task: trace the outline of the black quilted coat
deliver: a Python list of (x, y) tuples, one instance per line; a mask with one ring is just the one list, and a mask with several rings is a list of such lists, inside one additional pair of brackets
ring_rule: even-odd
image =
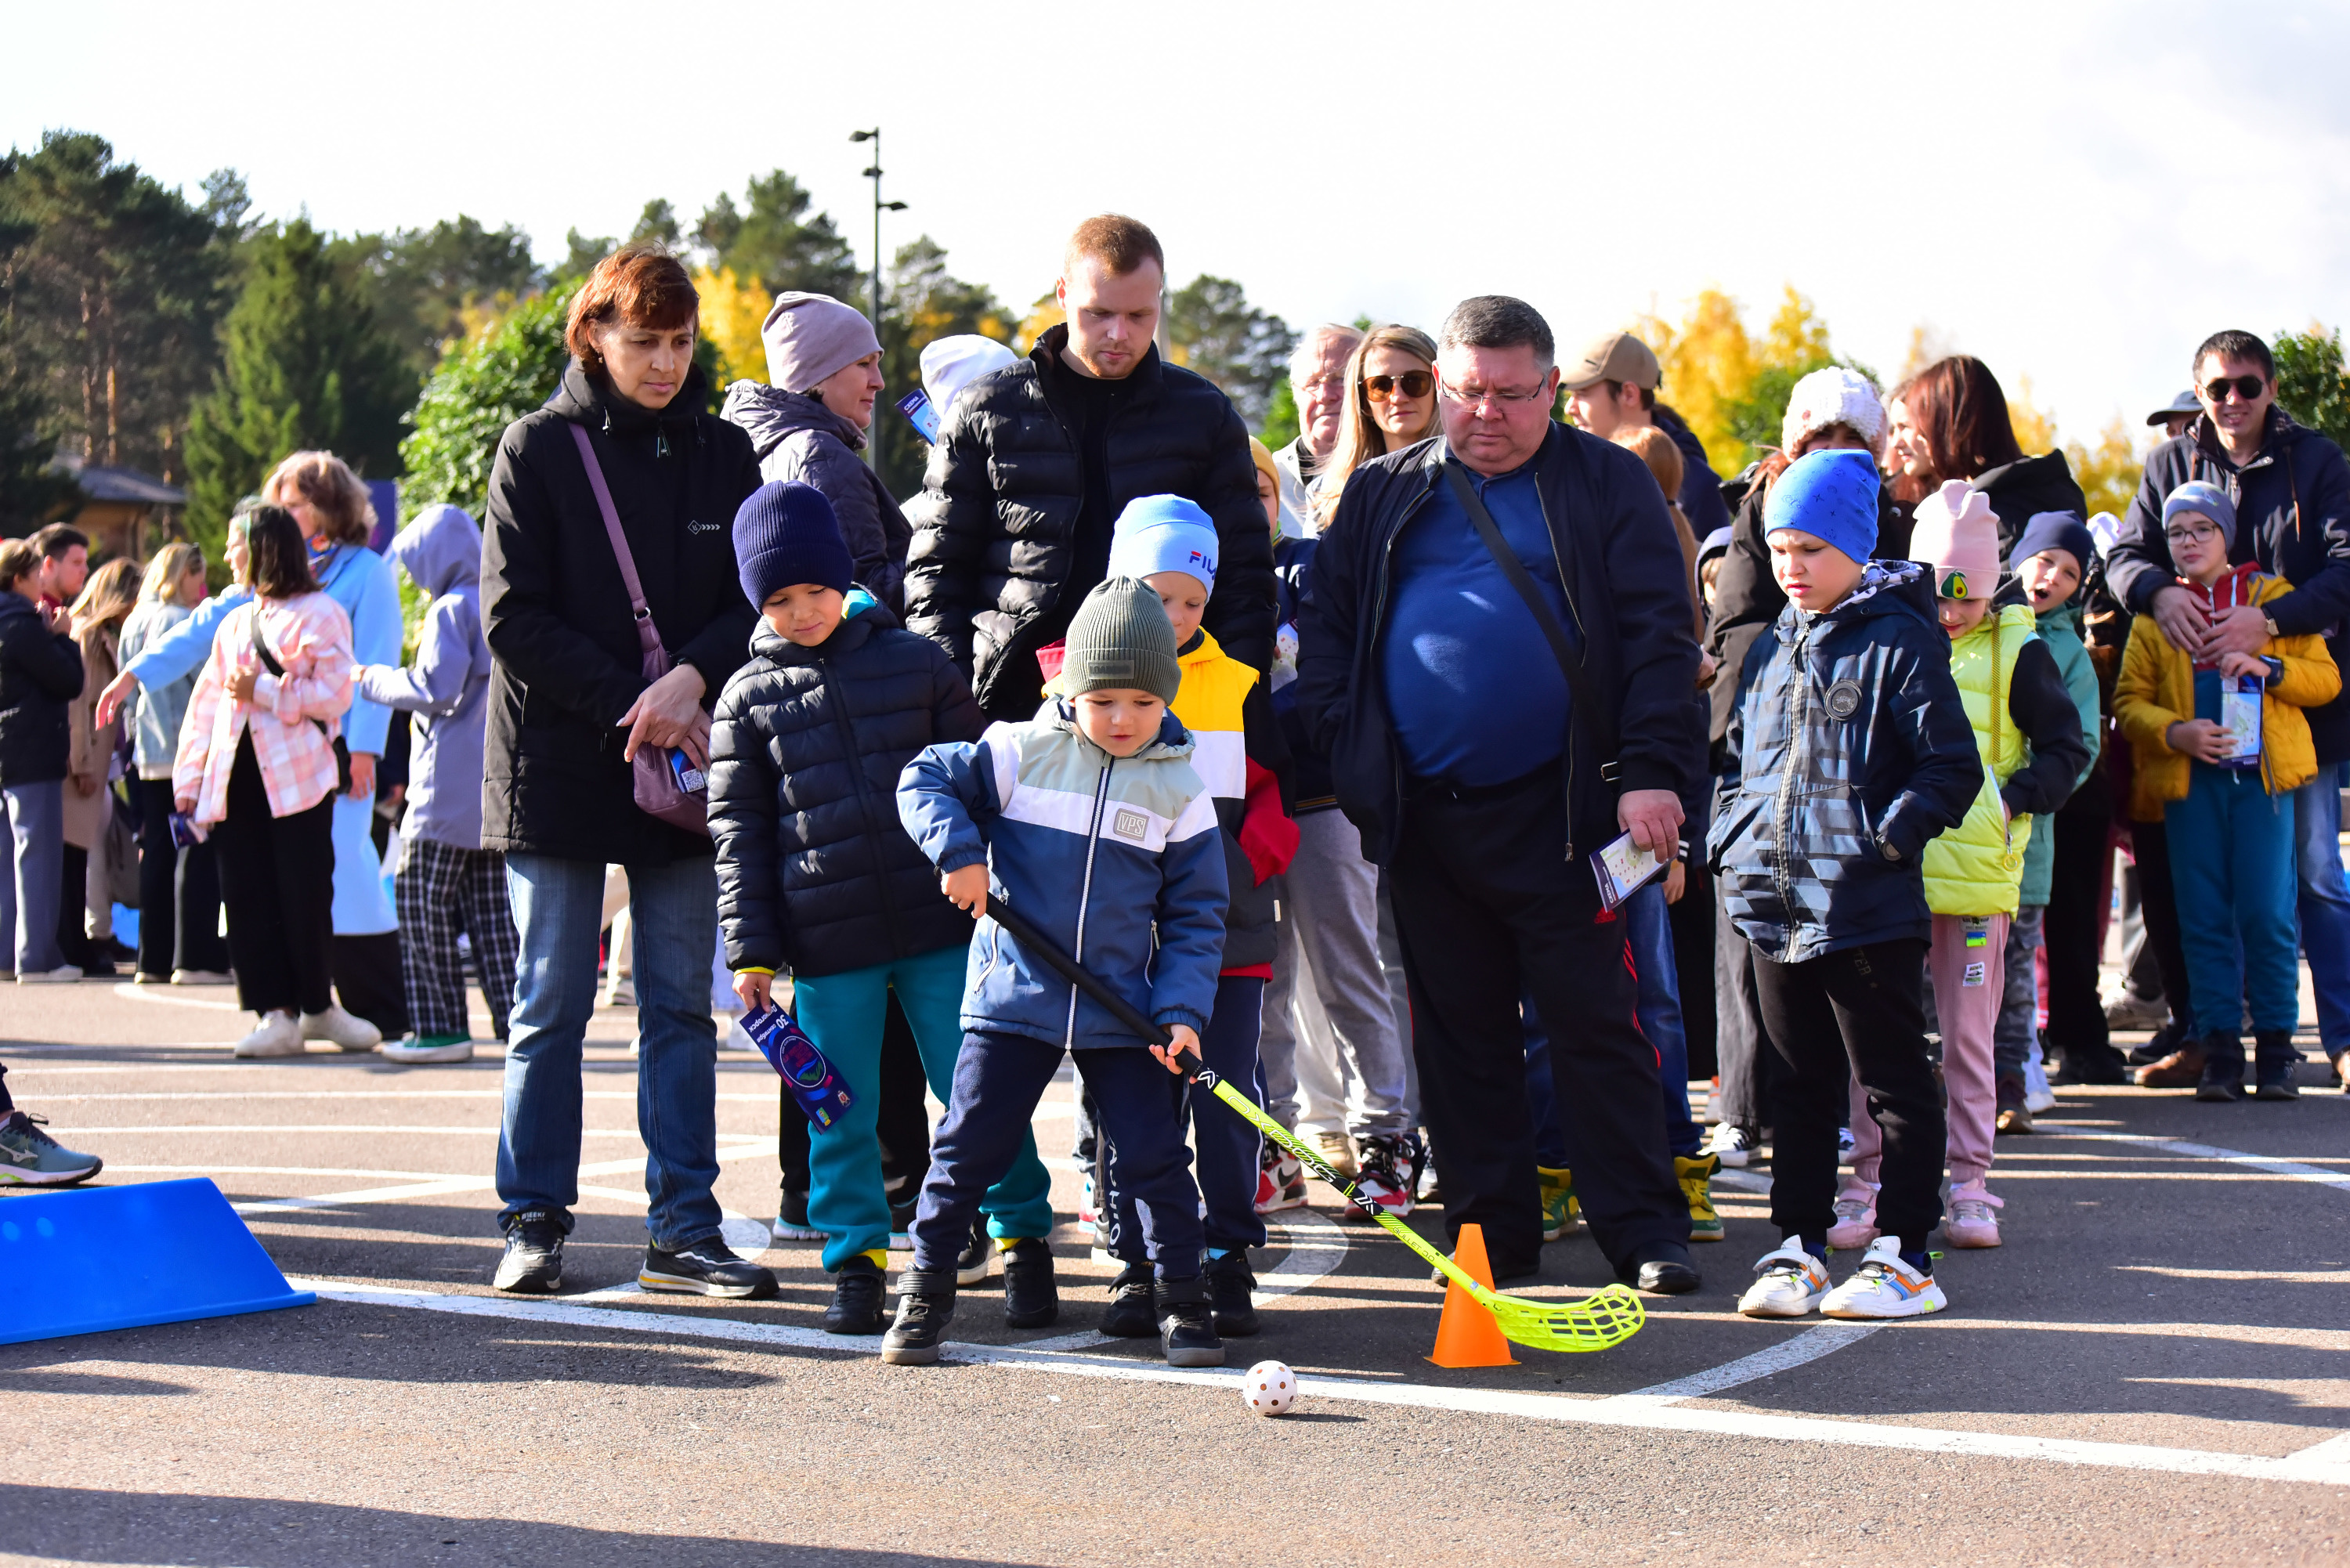
[(894, 797), (900, 772), (926, 745), (978, 739), (984, 723), (962, 677), (938, 645), (902, 629), (889, 612), (858, 593), (851, 613), (824, 644), (811, 649), (790, 643), (762, 622), (751, 639), (752, 659), (728, 680), (712, 719), (709, 821), (717, 849), (721, 921), (729, 969), (758, 967), (811, 977), (842, 972), (969, 941), (973, 919), (945, 900), (935, 869), (902, 827)]
[[(1068, 593), (1081, 597), (1094, 583), (1069, 583), (1075, 531), (1086, 490), (1080, 453), (1066, 415), (1065, 326), (1047, 329), (1027, 358), (976, 380), (961, 395), (932, 451), (923, 493), (906, 508), (914, 530), (904, 585), (908, 628), (937, 641), (971, 675), (980, 703), (991, 717), (1016, 721), (1032, 717), (1041, 700), (1038, 621)], [(1154, 347), (1132, 375), (1133, 391), (1107, 432), (1110, 503), (1116, 510), (1139, 496), (1172, 493), (1199, 504), (1215, 523), (1222, 555), (1204, 625), (1229, 654), (1263, 672), (1270, 670), (1275, 603), (1272, 541), (1242, 420), (1226, 396), (1203, 376), (1163, 363)]]

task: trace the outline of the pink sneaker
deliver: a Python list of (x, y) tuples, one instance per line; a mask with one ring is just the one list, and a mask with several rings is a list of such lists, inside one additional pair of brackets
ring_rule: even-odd
[(1826, 1233), (1827, 1245), (1836, 1251), (1858, 1251), (1866, 1247), (1880, 1235), (1874, 1206), (1875, 1189), (1865, 1186), (1849, 1188), (1838, 1196), (1834, 1206), (1836, 1220)]
[(1951, 1247), (1977, 1249), (2000, 1247), (2002, 1241), (1996, 1211), (2003, 1206), (2002, 1199), (1989, 1193), (1985, 1179), (1979, 1178), (1968, 1182), (1952, 1186), (1949, 1197), (1949, 1213), (1944, 1223), (1945, 1239)]

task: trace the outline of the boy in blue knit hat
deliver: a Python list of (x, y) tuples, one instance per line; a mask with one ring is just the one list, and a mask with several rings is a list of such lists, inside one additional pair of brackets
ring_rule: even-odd
[[(877, 1128), (885, 1015), (893, 991), (910, 1025), (929, 1085), (946, 1102), (961, 1047), (960, 1003), (972, 922), (941, 894), (926, 857), (899, 824), (891, 786), (899, 772), (929, 744), (975, 740), (984, 725), (965, 680), (938, 645), (907, 630), (852, 577), (852, 560), (827, 498), (805, 483), (769, 483), (739, 509), (733, 533), (743, 588), (762, 617), (746, 663), (724, 686), (712, 725), (709, 820), (717, 852), (721, 923), (735, 991), (748, 1009), (767, 1005), (777, 972), (793, 974), (793, 1015), (847, 1084), (854, 1102), (827, 1128), (810, 1128), (808, 1223), (824, 1233), (823, 1264), (837, 1279), (825, 1328), (843, 1334), (881, 1330), (884, 1262), (891, 1229)], [(1003, 1250), (1007, 1324), (1040, 1327), (1058, 1315), (1049, 1236), (1049, 1178), (1028, 1137), (980, 1205)]]
[[(1749, 649), (1742, 699), (1726, 732), (1727, 762), (1708, 846), (1727, 913), (1753, 947), (1760, 1012), (1770, 1042), (1788, 1066), (1774, 1085), (1773, 1216), (1783, 1243), (1762, 1257), (1739, 1307), (1749, 1315), (1895, 1318), (1935, 1311), (1947, 1304), (1926, 1247), (1939, 1215), (1945, 1121), (1924, 1038), (1921, 980), (1932, 925), (1920, 871), (1926, 844), (1963, 818), (1984, 776), (1927, 579), (1916, 564), (1873, 561), (1879, 479), (1867, 452), (1834, 450), (1805, 454), (1784, 471), (1765, 499), (1764, 527), (1775, 576), (1789, 600), (1773, 628)], [(1836, 1189), (1839, 1114), (1856, 1074), (1884, 1137), (1878, 1237), (1852, 1277), (1831, 1292), (1825, 1264)]]
[[(1283, 805), (1289, 757), (1259, 670), (1228, 656), (1201, 624), (1214, 587), (1220, 546), (1211, 519), (1195, 502), (1166, 493), (1130, 501), (1114, 525), (1108, 575), (1138, 579), (1158, 596), (1174, 631), (1181, 680), (1170, 711), (1193, 738), (1192, 764), (1212, 796), (1222, 844), (1230, 894), (1214, 1007), (1201, 1040), (1201, 1057), (1224, 1079), (1257, 1097), (1259, 1028), (1274, 952), (1274, 881), (1295, 854), (1299, 834)], [(1241, 1337), (1259, 1331), (1248, 1249), (1265, 1244), (1266, 1230), (1255, 1207), (1262, 1142), (1255, 1129), (1222, 1105), (1192, 1103), (1191, 1117), (1209, 1255), (1204, 1266), (1218, 1334)], [(1102, 1332), (1129, 1338), (1158, 1333), (1152, 1278), (1135, 1202), (1111, 1180), (1101, 1183), (1111, 1251), (1126, 1267), (1113, 1285)], [(1188, 1099), (1179, 1080), (1169, 1085), (1180, 1117)], [(1392, 1188), (1408, 1205), (1407, 1179), (1392, 1175)]]

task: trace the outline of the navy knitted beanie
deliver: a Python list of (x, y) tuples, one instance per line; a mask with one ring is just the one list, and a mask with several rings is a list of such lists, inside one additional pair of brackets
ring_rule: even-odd
[(830, 503), (818, 489), (795, 481), (765, 483), (743, 502), (735, 517), (733, 535), (741, 583), (754, 610), (779, 590), (800, 584), (814, 584), (846, 593), (854, 584), (854, 565)]

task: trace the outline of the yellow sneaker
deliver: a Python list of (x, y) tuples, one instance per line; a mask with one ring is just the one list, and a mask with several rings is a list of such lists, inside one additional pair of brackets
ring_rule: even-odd
[(1710, 1242), (1725, 1241), (1724, 1222), (1715, 1208), (1711, 1195), (1710, 1181), (1720, 1167), (1719, 1156), (1708, 1152), (1693, 1158), (1675, 1157), (1673, 1162), (1676, 1178), (1684, 1194), (1690, 1216), (1692, 1242)]
[(1575, 1195), (1571, 1170), (1537, 1167), (1543, 1217), (1543, 1237), (1545, 1241), (1559, 1240), (1572, 1233), (1579, 1225), (1580, 1213), (1579, 1203)]

